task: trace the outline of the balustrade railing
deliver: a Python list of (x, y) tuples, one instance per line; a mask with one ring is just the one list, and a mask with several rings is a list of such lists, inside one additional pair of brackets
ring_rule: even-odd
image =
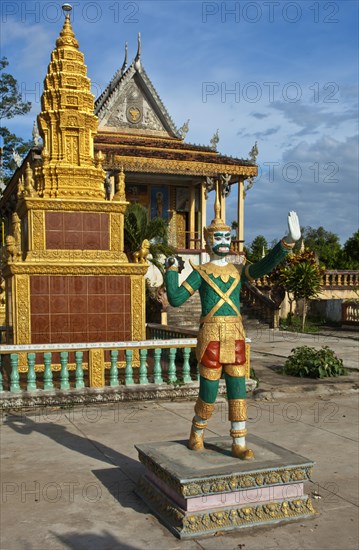
[(244, 243), (244, 240), (242, 240), (232, 239), (231, 244), (231, 251), (237, 253), (243, 254), (244, 256), (244, 252), (242, 251)]
[(199, 251), (204, 249), (204, 244), (202, 241), (201, 234), (198, 232), (183, 231), (177, 230), (177, 241), (176, 245), (178, 249), (195, 250)]
[(261, 319), (269, 324), (271, 328), (278, 328), (279, 324), (279, 315), (280, 307), (272, 300), (263, 294), (260, 290), (250, 283), (246, 282), (241, 289), (241, 296), (246, 305), (250, 306), (252, 310), (255, 310), (260, 318)]
[[(359, 271), (327, 269), (322, 276), (321, 287), (325, 290), (326, 288), (330, 289), (332, 288), (351, 289), (354, 287), (359, 287)], [(269, 288), (270, 286), (268, 277), (261, 277), (260, 279), (256, 279), (256, 286), (260, 288)]]
[(148, 339), (152, 339), (156, 340), (167, 339), (192, 338), (197, 338), (198, 330), (194, 329), (187, 329), (183, 327), (168, 325), (159, 324), (153, 323), (149, 323), (146, 325), (147, 335)]
[(351, 270), (326, 270), (322, 278), (322, 287), (335, 288), (344, 288), (348, 289), (359, 286), (359, 271)]
[(28, 392), (80, 389), (87, 388), (99, 388), (123, 386), (174, 383), (178, 382), (184, 384), (198, 380), (198, 366), (190, 362), (191, 351), (197, 344), (196, 338), (149, 340), (138, 342), (126, 342), (83, 344), (61, 344), (0, 346), (0, 392), (6, 391), (16, 393), (26, 390)]
[(342, 324), (349, 325), (355, 325), (359, 326), (359, 303), (354, 301), (352, 302), (343, 302), (341, 308), (342, 306)]
[[(359, 287), (359, 271), (351, 270), (326, 270), (322, 276), (321, 285), (322, 289), (353, 289), (353, 287)], [(270, 288), (269, 278), (266, 276), (260, 278), (255, 281), (255, 285), (260, 288)]]

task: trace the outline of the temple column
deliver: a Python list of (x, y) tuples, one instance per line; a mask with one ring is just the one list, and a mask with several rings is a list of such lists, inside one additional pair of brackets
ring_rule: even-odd
[(195, 248), (195, 240), (194, 242), (195, 236), (195, 189), (193, 183), (190, 188), (190, 195), (189, 216), (189, 222), (190, 230), (189, 237), (190, 241), (189, 246), (190, 250)]
[(241, 175), (238, 182), (238, 190), (237, 209), (238, 221), (237, 234), (237, 238), (239, 242), (239, 252), (243, 252), (244, 244), (244, 179)]
[(203, 181), (200, 186), (200, 222), (199, 226), (200, 236), (200, 248), (203, 249), (204, 247), (204, 238), (203, 231), (205, 226), (206, 228), (206, 209), (207, 203), (205, 194), (206, 188), (205, 182)]
[(109, 196), (109, 200), (112, 200), (115, 193), (115, 178), (112, 174), (112, 176), (110, 176), (110, 187)]

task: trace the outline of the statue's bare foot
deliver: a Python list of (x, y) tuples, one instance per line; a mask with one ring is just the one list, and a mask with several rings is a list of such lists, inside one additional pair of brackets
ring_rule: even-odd
[(249, 460), (254, 459), (254, 453), (252, 450), (237, 444), (232, 444), (232, 456), (238, 458), (242, 460)]

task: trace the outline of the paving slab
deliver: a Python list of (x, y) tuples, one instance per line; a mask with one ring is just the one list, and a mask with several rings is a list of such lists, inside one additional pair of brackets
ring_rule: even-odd
[(251, 339), (251, 351), (264, 354), (285, 357), (289, 356), (293, 348), (304, 345), (318, 349), (324, 346), (329, 346), (339, 357), (343, 359), (344, 366), (348, 368), (359, 370), (359, 339), (355, 337), (357, 333), (353, 331), (353, 337), (342, 337), (340, 332), (335, 331), (330, 335), (319, 333), (308, 334), (287, 332), (277, 329), (270, 329), (259, 326), (257, 329), (251, 329), (247, 332), (247, 336)]
[[(144, 471), (137, 458), (136, 443), (187, 438), (193, 411), (193, 402), (140, 403), (132, 412), (125, 403), (110, 406), (51, 412), (42, 415), (37, 411), (3, 416), (1, 430), (2, 462), (1, 486), (2, 490), (1, 550), (92, 550), (193, 549), (235, 549), (256, 550), (263, 548), (314, 550), (341, 548), (348, 550), (356, 548), (358, 543), (356, 521), (358, 511), (355, 479), (358, 453), (357, 432), (357, 401), (355, 396), (340, 396), (338, 423), (328, 428), (324, 415), (318, 414), (318, 422), (313, 421), (318, 406), (316, 399), (301, 399), (302, 412), (301, 418), (289, 420), (279, 407), (267, 408), (271, 403), (259, 404), (250, 399), (251, 420), (248, 425), (251, 433), (316, 461), (312, 481), (306, 485), (306, 493), (322, 497), (313, 501), (319, 513), (314, 519), (292, 524), (242, 530), (236, 534), (217, 533), (214, 537), (180, 542), (156, 519), (134, 492), (137, 481)], [(228, 436), (229, 424), (226, 418), (226, 402), (222, 399), (210, 423), (209, 436)], [(128, 418), (136, 418), (138, 422), (127, 422)], [(258, 417), (258, 404), (262, 413)]]
[[(319, 514), (313, 519), (269, 527), (256, 527), (234, 533), (217, 532), (215, 536), (179, 542), (154, 516), (133, 490), (144, 470), (138, 459), (135, 444), (188, 438), (194, 406), (194, 401), (131, 402), (54, 409), (49, 407), (4, 413), (1, 418), (1, 550), (142, 550), (150, 548), (161, 550), (263, 550), (327, 550), (336, 549), (350, 550), (358, 548), (358, 494), (356, 481), (358, 473), (358, 380), (355, 368), (358, 362), (358, 339), (336, 335), (285, 335), (268, 330), (252, 340), (252, 363), (259, 375), (261, 392), (248, 399), (248, 432), (316, 461), (311, 480), (306, 485), (306, 492), (310, 495)], [(330, 345), (353, 370), (348, 377), (328, 381), (300, 380), (279, 376), (278, 369), (292, 348), (303, 343), (316, 346)], [(223, 397), (218, 400), (206, 437), (228, 437), (229, 429), (227, 401)]]

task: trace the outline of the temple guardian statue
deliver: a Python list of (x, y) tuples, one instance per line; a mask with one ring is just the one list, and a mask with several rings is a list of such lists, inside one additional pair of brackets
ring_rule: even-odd
[(206, 249), (210, 256), (209, 263), (198, 266), (191, 263), (193, 270), (184, 282), (179, 287), (178, 278), (178, 262), (176, 258), (169, 258), (166, 264), (166, 284), (169, 303), (173, 306), (180, 306), (198, 290), (200, 294), (202, 309), (196, 354), (199, 364), (200, 380), (199, 395), (195, 405), (195, 411), (188, 446), (191, 450), (200, 451), (204, 449), (204, 431), (214, 409), (221, 376), (223, 371), (227, 390), (229, 417), (231, 423), (230, 434), (233, 440), (232, 447), (232, 455), (243, 460), (254, 459), (254, 452), (246, 446), (246, 427), (247, 414), (245, 372), (246, 367), (245, 344), (245, 335), (240, 310), (240, 295), (241, 285), (247, 281), (252, 281), (269, 273), (288, 253), (300, 237), (300, 226), (296, 212), (290, 212), (288, 216), (288, 233), (266, 256), (256, 263), (245, 266), (234, 265), (225, 260), (230, 251), (231, 239), (231, 228), (221, 219), (218, 186), (216, 181), (215, 219), (204, 230)]

